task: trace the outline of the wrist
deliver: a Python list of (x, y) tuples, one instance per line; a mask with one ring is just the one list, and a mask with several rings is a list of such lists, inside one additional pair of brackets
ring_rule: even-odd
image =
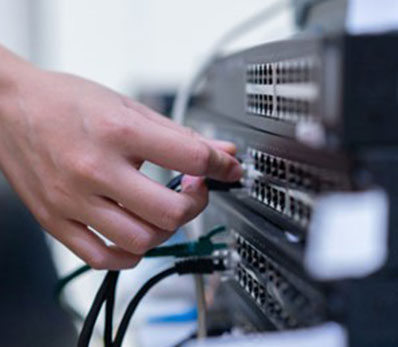
[(4, 172), (7, 149), (7, 136), (11, 127), (10, 124), (15, 116), (15, 105), (17, 105), (18, 95), (20, 90), (30, 74), (30, 70), (34, 69), (31, 64), (20, 58), (0, 45), (0, 171)]
[[(0, 45), (0, 111), (4, 111), (1, 108), (6, 104), (7, 104), (11, 97), (17, 93), (19, 88), (28, 77), (30, 75), (30, 71), (34, 69), (32, 65), (28, 62), (19, 57), (5, 48)], [(7, 112), (0, 112), (0, 119), (5, 116)]]

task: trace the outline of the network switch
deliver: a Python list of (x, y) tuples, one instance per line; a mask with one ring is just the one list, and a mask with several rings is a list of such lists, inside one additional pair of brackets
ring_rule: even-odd
[[(236, 252), (239, 260), (233, 268), (233, 276), (219, 287), (224, 291), (216, 297), (216, 302), (221, 302), (232, 321), (243, 330), (293, 329), (315, 325), (330, 320), (339, 322), (349, 330), (350, 347), (374, 347), (382, 340), (385, 346), (396, 345), (397, 338), (396, 329), (392, 318), (398, 308), (396, 296), (390, 294), (398, 288), (394, 277), (398, 266), (398, 239), (395, 235), (398, 214), (396, 213), (398, 190), (395, 183), (398, 171), (397, 147), (398, 109), (397, 86), (398, 62), (397, 33), (352, 36), (341, 32), (323, 37), (299, 38), (266, 44), (219, 59), (207, 69), (199, 96), (187, 114), (187, 124), (202, 134), (233, 142), (237, 145), (237, 155), (245, 168), (244, 187), (221, 193), (213, 193), (209, 207), (203, 217), (204, 225), (224, 224), (229, 232), (231, 252)], [(388, 251), (389, 255), (385, 265), (376, 273), (360, 280), (346, 279), (323, 283), (311, 276), (305, 267), (304, 257), (306, 246), (316, 227), (318, 200), (329, 194), (347, 194), (376, 187), (387, 192), (390, 206)], [(350, 224), (337, 232), (348, 233), (359, 226)], [(363, 245), (358, 237), (358, 248)]]
[(394, 85), (396, 81), (385, 76), (397, 76), (398, 51), (390, 49), (398, 44), (398, 35), (392, 34), (351, 36), (343, 34), (326, 37), (303, 38), (269, 43), (220, 59), (212, 65), (206, 75), (207, 81), (202, 93), (205, 106), (209, 111), (228, 117), (257, 129), (304, 142), (311, 136), (307, 132), (302, 136), (303, 128), (317, 131), (315, 145), (332, 148), (340, 147), (345, 148), (367, 143), (396, 144), (397, 138), (393, 129), (398, 127), (398, 118), (393, 115), (398, 113), (398, 103)]

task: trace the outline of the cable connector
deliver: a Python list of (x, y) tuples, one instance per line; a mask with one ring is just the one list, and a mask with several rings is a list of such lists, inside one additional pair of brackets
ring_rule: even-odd
[(205, 178), (205, 183), (209, 191), (228, 191), (234, 189), (239, 189), (244, 187), (240, 181), (232, 182), (225, 182), (214, 180), (215, 179)]
[[(209, 191), (228, 191), (234, 189), (239, 189), (244, 187), (244, 186), (241, 181), (229, 182), (225, 182), (216, 180), (209, 178), (205, 178), (205, 183)], [(167, 187), (178, 192), (181, 191), (181, 184), (184, 174), (180, 174), (176, 176), (167, 184)]]
[(225, 243), (213, 243), (211, 239), (217, 234), (226, 231), (225, 226), (218, 226), (210, 231), (209, 233), (201, 237), (196, 241), (172, 245), (170, 246), (164, 246), (158, 247), (148, 251), (145, 255), (145, 257), (160, 257), (171, 256), (179, 258), (196, 257), (210, 256), (212, 254), (217, 250), (225, 249), (229, 246)]
[(223, 271), (228, 270), (222, 258), (215, 258), (211, 257), (209, 258), (196, 258), (184, 260), (175, 263), (176, 272), (180, 275), (187, 274), (209, 274), (213, 273), (217, 271)]

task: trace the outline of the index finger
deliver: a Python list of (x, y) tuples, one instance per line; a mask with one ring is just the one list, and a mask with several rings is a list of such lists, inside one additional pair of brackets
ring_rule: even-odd
[(199, 176), (205, 176), (224, 181), (238, 181), (242, 175), (242, 170), (241, 166), (236, 158), (222, 150), (210, 145), (205, 141), (199, 138), (186, 135), (172, 129), (168, 129), (153, 122), (149, 122), (147, 126), (142, 126), (134, 144), (134, 153), (140, 153), (142, 159), (150, 161), (165, 168), (179, 171), (190, 175)]

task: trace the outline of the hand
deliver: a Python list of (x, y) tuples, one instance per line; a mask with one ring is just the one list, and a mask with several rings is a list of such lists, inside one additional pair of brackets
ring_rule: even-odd
[[(206, 176), (225, 181), (235, 181), (241, 177), (240, 163), (233, 157), (235, 147), (228, 143), (206, 140), (190, 130), (177, 125), (147, 108), (97, 84), (74, 76), (42, 71), (23, 64), (10, 88), (0, 93), (0, 165), (9, 181), (42, 226), (46, 230), (94, 268), (120, 269), (133, 266), (147, 250), (161, 243), (171, 236), (173, 231), (199, 214), (207, 204), (208, 194), (202, 178), (189, 176), (184, 179), (182, 193), (176, 193), (153, 181), (139, 172), (140, 166), (147, 160), (164, 167), (195, 176)], [(113, 245), (107, 245), (101, 236), (111, 241)]]

